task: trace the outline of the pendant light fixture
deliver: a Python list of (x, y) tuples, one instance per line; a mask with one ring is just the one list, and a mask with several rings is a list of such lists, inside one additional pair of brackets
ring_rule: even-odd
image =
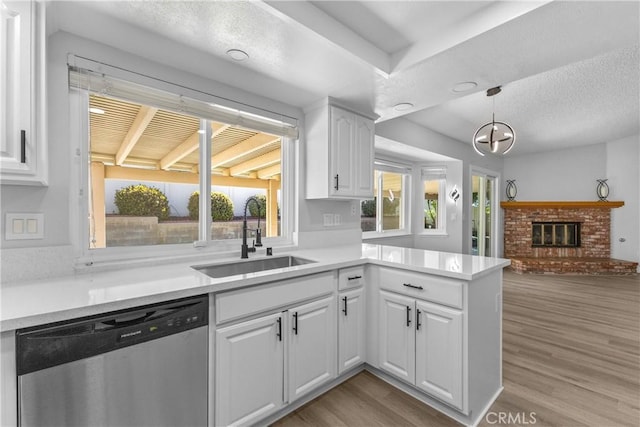
[[(484, 156), (486, 153), (491, 154), (505, 154), (513, 148), (515, 141), (515, 132), (511, 126), (504, 122), (495, 120), (495, 98), (493, 101), (493, 108), (492, 121), (480, 126), (473, 136), (472, 144), (475, 150), (479, 155)], [(487, 96), (491, 97), (501, 92), (501, 87), (499, 86), (487, 90)]]

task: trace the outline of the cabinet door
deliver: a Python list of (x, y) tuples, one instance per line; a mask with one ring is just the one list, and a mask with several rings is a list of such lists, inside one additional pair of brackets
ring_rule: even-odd
[(462, 409), (462, 316), (460, 311), (421, 301), (416, 302), (417, 313), (416, 338), (416, 386), (431, 395), (457, 408)]
[(32, 75), (31, 61), (32, 19), (32, 9), (34, 5), (29, 1), (2, 1), (0, 5), (0, 30), (3, 36), (0, 41), (0, 163), (3, 173), (9, 171), (20, 173), (21, 171), (28, 172), (27, 153), (23, 153), (21, 134), (24, 130), (25, 145), (27, 138), (31, 138), (31, 111), (32, 89), (30, 82)]
[(336, 344), (335, 295), (314, 302), (290, 309), (288, 313), (289, 358), (288, 362), (289, 388), (289, 403), (293, 401), (324, 383), (336, 377)]
[(352, 196), (354, 192), (353, 174), (354, 162), (355, 118), (354, 114), (331, 105), (330, 110), (330, 140), (329, 142), (331, 155), (330, 158), (330, 195), (337, 196)]
[(344, 371), (361, 364), (365, 362), (365, 313), (364, 290), (362, 287), (351, 291), (340, 293), (338, 303), (338, 374), (342, 374)]
[(355, 169), (354, 196), (371, 198), (374, 192), (373, 185), (374, 142), (375, 133), (373, 120), (358, 116), (356, 116), (356, 126), (355, 151), (354, 157)]
[(379, 367), (389, 373), (401, 379), (413, 384), (415, 379), (415, 345), (414, 312), (415, 300), (396, 294), (380, 291), (379, 296)]
[(278, 313), (265, 317), (218, 329), (216, 333), (215, 412), (215, 425), (250, 425), (281, 408), (284, 402), (284, 336), (283, 313)]

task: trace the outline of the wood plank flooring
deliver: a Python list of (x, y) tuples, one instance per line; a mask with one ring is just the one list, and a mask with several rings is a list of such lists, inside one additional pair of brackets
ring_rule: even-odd
[[(640, 426), (640, 276), (560, 276), (518, 275), (505, 270), (503, 307), (503, 381), (505, 389), (480, 425), (484, 427), (497, 425), (548, 426), (592, 426), (596, 427)], [(367, 427), (372, 426), (453, 426), (457, 423), (373, 376), (364, 371), (274, 424), (279, 427), (332, 426)]]

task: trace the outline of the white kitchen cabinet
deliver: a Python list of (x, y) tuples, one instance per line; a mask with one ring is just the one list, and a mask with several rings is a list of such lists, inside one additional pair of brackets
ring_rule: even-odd
[(283, 313), (277, 313), (218, 329), (216, 335), (215, 391), (216, 395), (215, 425), (225, 426), (232, 425), (237, 426), (250, 425), (276, 411), (284, 405), (284, 364)]
[(366, 346), (365, 311), (364, 289), (362, 287), (352, 290), (341, 292), (338, 299), (338, 375), (346, 371), (365, 362)]
[(412, 320), (412, 315), (415, 303), (415, 299), (380, 290), (379, 299), (379, 364), (380, 368), (397, 377), (412, 384), (415, 382), (415, 332)]
[(416, 304), (416, 352), (415, 385), (420, 389), (457, 408), (462, 408), (462, 315), (461, 311), (418, 300)]
[(390, 374), (413, 385), (432, 396), (459, 409), (463, 409), (463, 360), (462, 311), (381, 290), (379, 294), (380, 311), (379, 316), (379, 367)]
[(45, 23), (45, 11), (46, 3), (31, 1), (1, 1), (0, 8), (0, 76), (0, 184), (16, 184), (47, 185), (47, 173), (45, 99), (45, 42), (46, 38)]
[(289, 389), (289, 402), (292, 402), (323, 384), (336, 377), (336, 342), (335, 297), (332, 296), (300, 306), (288, 309), (289, 322), (288, 343), (289, 348), (288, 367)]
[(373, 194), (374, 120), (327, 101), (327, 103), (308, 111), (305, 117), (306, 141), (305, 147), (306, 157), (306, 197), (310, 199), (324, 199), (328, 198), (345, 199), (372, 198)]

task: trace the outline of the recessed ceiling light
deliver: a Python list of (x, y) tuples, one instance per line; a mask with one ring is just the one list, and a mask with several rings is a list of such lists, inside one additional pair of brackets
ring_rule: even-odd
[(237, 49), (231, 49), (226, 52), (232, 59), (233, 59), (237, 61), (243, 61), (249, 58), (249, 55), (245, 52), (241, 50)]
[(461, 82), (457, 83), (453, 86), (452, 91), (458, 93), (465, 92), (473, 89), (477, 87), (477, 83), (472, 81), (467, 81), (469, 82)]
[(411, 103), (398, 103), (392, 108), (396, 111), (400, 112), (407, 111), (414, 107), (415, 106)]
[(94, 107), (90, 107), (89, 110), (90, 113), (100, 114), (104, 114), (105, 112), (105, 111), (99, 108)]

